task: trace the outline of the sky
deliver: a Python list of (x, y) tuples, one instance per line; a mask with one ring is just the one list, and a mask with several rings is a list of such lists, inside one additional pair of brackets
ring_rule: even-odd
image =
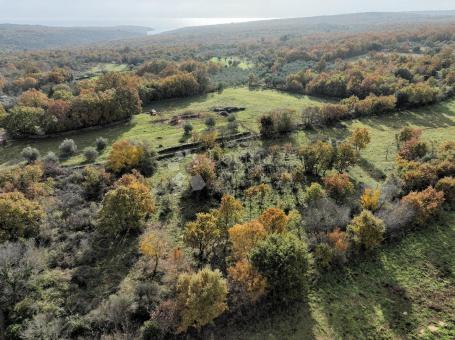
[(300, 17), (358, 12), (381, 11), (409, 11), (432, 10), (455, 10), (455, 0), (317, 0), (175, 0), (0, 0), (0, 23), (63, 24), (73, 25), (79, 23), (83, 24), (91, 22), (95, 24), (103, 25), (107, 23), (124, 24), (145, 24), (153, 26), (153, 18), (176, 18), (275, 18)]

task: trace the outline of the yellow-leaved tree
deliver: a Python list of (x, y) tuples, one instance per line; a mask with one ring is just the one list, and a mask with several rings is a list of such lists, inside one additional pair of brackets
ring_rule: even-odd
[(102, 207), (99, 213), (98, 225), (100, 230), (105, 233), (112, 233), (114, 234), (135, 231), (141, 228), (147, 217), (155, 211), (155, 204), (150, 189), (147, 185), (144, 180), (138, 173), (125, 175), (115, 183), (114, 188), (107, 193), (104, 198), (102, 203)]
[(177, 307), (180, 313), (180, 324), (178, 330), (180, 332), (185, 332), (189, 327), (193, 327), (199, 329), (203, 326), (211, 322), (220, 315), (227, 309), (227, 305), (226, 301), (228, 290), (226, 281), (219, 270), (212, 271), (207, 267), (198, 272), (191, 274), (181, 274), (178, 278), (176, 289), (176, 297)]

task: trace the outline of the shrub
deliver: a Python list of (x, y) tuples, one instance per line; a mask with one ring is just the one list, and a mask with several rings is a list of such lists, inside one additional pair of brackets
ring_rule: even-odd
[(305, 193), (305, 202), (309, 205), (310, 205), (326, 197), (327, 195), (325, 191), (321, 185), (319, 183), (313, 182), (310, 186), (306, 188)]
[(85, 158), (87, 162), (94, 162), (98, 156), (99, 155), (97, 150), (93, 147), (88, 147), (84, 149), (83, 153)]
[(96, 148), (97, 151), (101, 153), (104, 149), (105, 151), (108, 141), (107, 139), (102, 137), (98, 137), (95, 142)]
[(282, 234), (271, 234), (264, 240), (258, 243), (256, 247), (252, 249), (250, 256), (250, 260), (253, 267), (267, 279), (268, 287), (274, 298), (282, 299), (298, 297), (306, 282), (306, 275), (309, 265), (309, 258), (307, 246), (293, 234), (286, 233)]
[(44, 212), (39, 204), (29, 200), (25, 197), (23, 193), (17, 192), (12, 192), (8, 193), (0, 193), (0, 243), (9, 240), (16, 240), (22, 237), (32, 237), (37, 236), (41, 219), (44, 217)]
[(40, 153), (38, 149), (28, 146), (22, 150), (21, 155), (29, 164), (33, 163), (39, 159), (40, 155)]
[(205, 123), (208, 129), (213, 129), (215, 127), (216, 123), (216, 121), (214, 117), (212, 116), (210, 116), (206, 118)]
[(186, 122), (188, 123), (185, 123), (183, 127), (184, 131), (184, 135), (187, 136), (191, 135), (191, 134), (193, 130), (193, 126), (190, 122)]
[(321, 244), (317, 244), (314, 250), (314, 259), (316, 264), (318, 268), (322, 269), (326, 269), (330, 267), (332, 263), (334, 256), (334, 252), (332, 248), (326, 243), (319, 243)]
[(348, 233), (351, 237), (356, 245), (361, 246), (368, 250), (377, 247), (382, 242), (384, 237), (385, 227), (384, 222), (380, 219), (374, 216), (371, 212), (367, 210), (363, 210), (360, 214), (352, 219), (351, 224), (348, 225), (347, 230)]
[(177, 331), (184, 332), (190, 327), (194, 327), (198, 329), (211, 322), (220, 315), (227, 309), (226, 299), (228, 290), (226, 281), (218, 270), (213, 271), (206, 268), (194, 274), (181, 274), (178, 278), (176, 289), (176, 298), (178, 307), (180, 310), (181, 322)]
[(381, 196), (381, 192), (380, 189), (378, 189), (374, 190), (370, 188), (366, 188), (360, 199), (363, 209), (369, 210), (373, 212), (375, 212), (379, 207), (379, 201)]
[(445, 202), (452, 207), (454, 207), (455, 205), (455, 178), (453, 177), (445, 177), (441, 179), (440, 179), (436, 185), (435, 188), (437, 190), (444, 193)]
[(421, 137), (422, 131), (422, 130), (418, 128), (404, 127), (404, 128), (400, 130), (398, 137), (399, 141), (401, 142), (405, 142), (409, 141), (413, 139), (417, 140)]
[(413, 138), (413, 139), (406, 141), (401, 147), (399, 151), (399, 156), (409, 161), (423, 158), (428, 152), (428, 145), (424, 142), (420, 141), (417, 139)]
[(436, 216), (440, 211), (441, 207), (444, 202), (444, 192), (438, 191), (432, 187), (429, 187), (423, 191), (419, 192), (412, 192), (406, 196), (402, 198), (402, 202), (407, 203), (414, 207), (416, 211), (416, 215), (415, 219), (416, 223), (422, 225), (426, 223), (429, 219)]
[(338, 202), (342, 202), (346, 199), (348, 195), (352, 194), (354, 190), (354, 186), (350, 180), (348, 175), (344, 173), (340, 174), (341, 173), (334, 173), (329, 175), (328, 175), (323, 179), (326, 191), (327, 191), (328, 195), (334, 199)]
[(261, 137), (262, 136), (265, 138), (269, 138), (279, 134), (283, 134), (288, 133), (295, 129), (295, 120), (294, 118), (295, 112), (290, 110), (277, 110), (267, 113), (263, 114), (259, 119)]
[(76, 154), (77, 150), (77, 146), (73, 139), (66, 139), (60, 144), (59, 148), (60, 156), (63, 158), (68, 158)]

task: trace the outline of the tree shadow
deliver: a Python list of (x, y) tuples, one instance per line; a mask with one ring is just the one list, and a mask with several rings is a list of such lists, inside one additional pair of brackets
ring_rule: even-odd
[(272, 339), (316, 339), (314, 332), (316, 324), (311, 312), (311, 309), (307, 300), (298, 302), (294, 301), (286, 305), (278, 306), (271, 304), (263, 303), (246, 308), (242, 311), (238, 311), (234, 314), (228, 315), (224, 318), (218, 320), (215, 326), (207, 330), (205, 336), (210, 334), (216, 339)]
[(319, 300), (319, 305), (323, 310), (330, 328), (334, 331), (337, 338), (370, 338), (373, 334), (377, 334), (383, 326), (380, 319), (383, 318), (388, 328), (398, 337), (406, 337), (417, 325), (413, 313), (412, 305), (407, 292), (382, 265), (380, 261), (367, 260), (367, 263), (360, 263), (343, 271), (327, 273), (320, 281), (317, 293)]
[(392, 114), (377, 116), (366, 118), (361, 118), (360, 121), (373, 127), (378, 130), (384, 130), (392, 128), (395, 129), (399, 129), (405, 126), (412, 125), (416, 125), (425, 128), (446, 128), (455, 126), (455, 122), (451, 117), (455, 116), (455, 111), (451, 108), (448, 102), (438, 104), (421, 108), (414, 110), (408, 110), (398, 111)]
[(97, 307), (103, 300), (117, 291), (120, 283), (126, 276), (131, 268), (138, 259), (137, 242), (137, 235), (129, 235), (121, 240), (113, 240), (106, 237), (94, 236), (90, 248), (85, 251), (82, 257), (82, 264), (74, 269), (67, 304), (72, 313), (85, 314)]
[(366, 159), (362, 157), (359, 162), (358, 165), (372, 178), (377, 182), (382, 182), (386, 179), (387, 175), (380, 169), (376, 167), (373, 163)]

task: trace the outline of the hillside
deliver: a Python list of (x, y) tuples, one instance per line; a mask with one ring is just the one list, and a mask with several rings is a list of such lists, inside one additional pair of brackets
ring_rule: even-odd
[(34, 25), (26, 25), (0, 24), (0, 49), (7, 50), (28, 50), (52, 48), (66, 47), (101, 42), (145, 36), (147, 32), (152, 30), (151, 28), (135, 26), (97, 27), (53, 27)]
[(455, 11), (436, 11), (434, 12), (382, 12), (360, 13), (324, 16), (267, 20), (250, 22), (193, 27), (188, 27), (137, 40), (130, 43), (135, 44), (146, 44), (152, 42), (197, 42), (216, 41), (220, 43), (228, 43), (244, 39), (249, 39), (281, 37), (287, 35), (291, 37), (298, 36), (304, 36), (321, 33), (355, 33), (381, 31), (385, 29), (408, 28), (418, 25), (435, 24), (445, 24), (454, 22), (455, 16)]

